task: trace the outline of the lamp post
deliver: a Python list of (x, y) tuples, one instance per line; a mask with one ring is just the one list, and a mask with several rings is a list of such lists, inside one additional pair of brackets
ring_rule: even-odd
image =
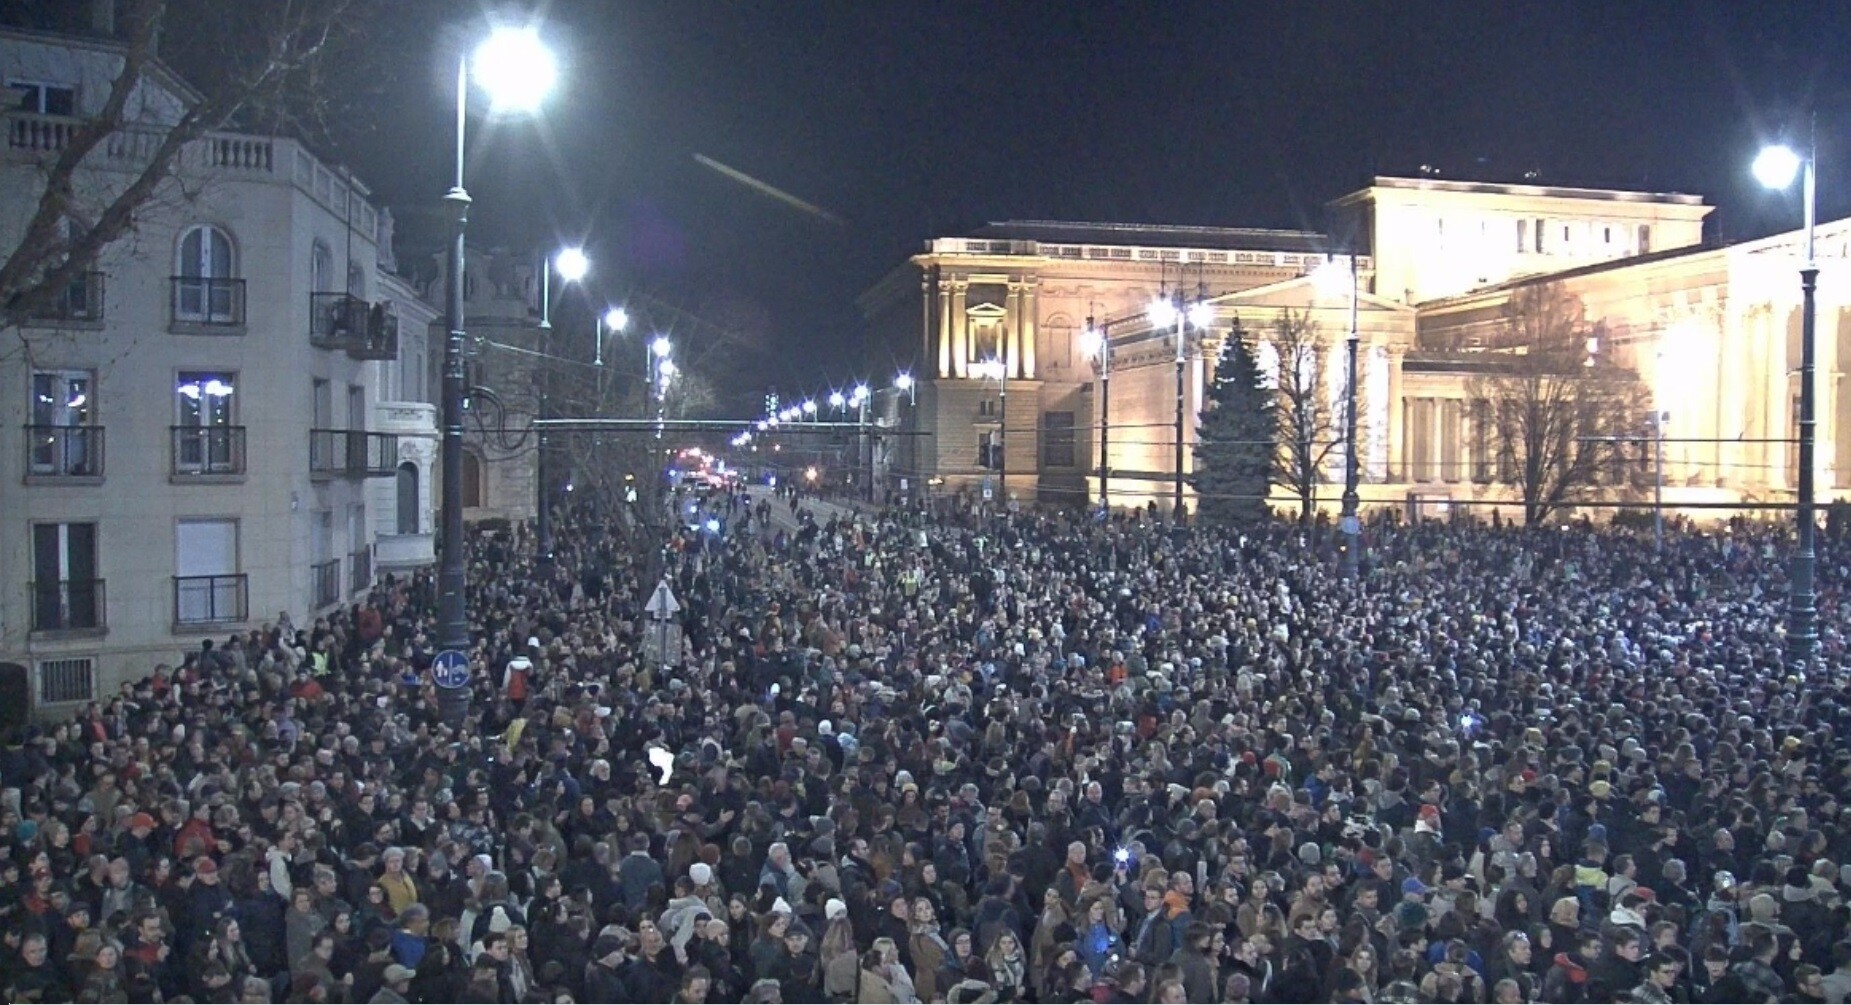
[(1007, 367), (1000, 359), (990, 358), (972, 365), (971, 374), (980, 379), (995, 379), (999, 387), (998, 423), (997, 438), (992, 449), (997, 462), (1002, 501), (1006, 507), (1008, 497), (1007, 488), (1006, 422)]
[(1180, 524), (1187, 518), (1185, 501), (1186, 385), (1187, 343), (1186, 325), (1192, 324), (1199, 329), (1206, 329), (1212, 320), (1212, 308), (1203, 300), (1199, 299), (1184, 309), (1180, 292), (1174, 297), (1161, 297), (1153, 301), (1147, 315), (1157, 328), (1174, 327), (1175, 338), (1174, 353), (1175, 385), (1173, 487), (1173, 519)]
[[(464, 345), (464, 308), (465, 236), (470, 199), (464, 184), (464, 168), (467, 102), (471, 63), (475, 63), (476, 75), (496, 108), (527, 111), (537, 107), (556, 75), (553, 61), (534, 29), (496, 29), (473, 55), (459, 58), (456, 78), (454, 183), (443, 199), (452, 212), (446, 295), (446, 332), (442, 395), (443, 433), (441, 455), (442, 474), (438, 644), (441, 650), (466, 652), (470, 643), (465, 600), (464, 528), (462, 506), (463, 437), (465, 380)], [(452, 708), (454, 718), (466, 715), (468, 687), (444, 689), (460, 693), (460, 702)]]
[(657, 411), (656, 439), (662, 439), (665, 414), (664, 400), (667, 380), (674, 374), (674, 362), (669, 358), (674, 344), (665, 336), (659, 335), (645, 346), (646, 368), (648, 383), (646, 407), (652, 397)]
[(1815, 291), (1818, 273), (1814, 250), (1816, 136), (1803, 157), (1787, 146), (1772, 146), (1763, 150), (1752, 165), (1756, 179), (1769, 188), (1786, 189), (1798, 173), (1802, 178), (1804, 257), (1801, 267), (1802, 318), (1798, 432), (1797, 519), (1797, 546), (1792, 562), (1787, 634), (1788, 659), (1803, 669), (1811, 664), (1817, 645), (1815, 582), (1816, 546), (1814, 483), (1815, 406), (1814, 388), (1816, 325)]
[(1359, 282), (1357, 257), (1353, 249), (1347, 255), (1347, 270), (1337, 266), (1334, 261), (1327, 262), (1314, 278), (1326, 290), (1347, 285), (1349, 314), (1346, 342), (1345, 435), (1345, 478), (1340, 523), (1342, 572), (1347, 578), (1358, 575), (1361, 549), (1361, 526), (1359, 514), (1359, 455), (1357, 447), (1358, 417)]
[(1100, 376), (1100, 429), (1099, 438), (1100, 504), (1102, 512), (1110, 512), (1109, 463), (1110, 355), (1109, 334), (1095, 324), (1095, 317), (1088, 315), (1082, 338), (1082, 349)]
[[(541, 357), (536, 415), (543, 420), (552, 418), (550, 392), (553, 374), (544, 356), (551, 351), (550, 287), (555, 271), (564, 283), (574, 283), (582, 280), (589, 270), (589, 260), (581, 248), (567, 247), (543, 264), (542, 301), (542, 317), (540, 323)], [(536, 513), (536, 565), (543, 571), (553, 567), (554, 550), (551, 526), (550, 443), (547, 427), (543, 423), (539, 428), (535, 461)]]
[(857, 454), (856, 465), (864, 482), (861, 493), (866, 500), (872, 502), (874, 497), (872, 482), (872, 445), (867, 433), (867, 418), (871, 395), (870, 388), (865, 384), (857, 384), (853, 390), (850, 401), (858, 406)]

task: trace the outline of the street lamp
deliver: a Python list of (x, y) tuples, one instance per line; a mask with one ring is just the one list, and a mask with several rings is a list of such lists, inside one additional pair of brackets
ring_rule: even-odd
[[(549, 465), (550, 443), (547, 427), (542, 423), (538, 428), (537, 451), (535, 456), (536, 492), (535, 557), (537, 567), (542, 570), (550, 569), (553, 562), (553, 542), (551, 528), (551, 502)], [(540, 324), (541, 354), (550, 353), (550, 290), (552, 275), (556, 272), (563, 283), (577, 283), (589, 273), (590, 261), (580, 247), (566, 247), (544, 263), (542, 282), (542, 316)], [(543, 364), (537, 375), (538, 390), (537, 417), (542, 420), (550, 419), (550, 388), (554, 371)]]
[(1147, 315), (1153, 326), (1160, 329), (1173, 326), (1175, 334), (1175, 352), (1174, 356), (1175, 384), (1173, 493), (1173, 519), (1180, 524), (1187, 516), (1184, 495), (1186, 372), (1187, 355), (1186, 324), (1194, 324), (1199, 330), (1207, 328), (1213, 319), (1213, 307), (1200, 299), (1185, 310), (1180, 303), (1180, 292), (1175, 299), (1165, 296), (1154, 299), (1147, 309)]
[(990, 358), (971, 365), (971, 374), (980, 379), (992, 379), (998, 382), (999, 400), (997, 437), (992, 449), (997, 462), (1002, 501), (1006, 508), (1008, 497), (1007, 482), (1006, 425), (1007, 367), (1001, 359)]
[(1753, 172), (1760, 183), (1771, 189), (1787, 189), (1797, 173), (1802, 176), (1804, 258), (1800, 269), (1802, 313), (1797, 493), (1797, 547), (1792, 563), (1787, 636), (1789, 660), (1803, 668), (1810, 666), (1817, 647), (1815, 584), (1816, 559), (1814, 486), (1816, 313), (1815, 294), (1818, 273), (1814, 244), (1816, 193), (1816, 136), (1803, 156), (1785, 145), (1765, 147), (1754, 161)]
[(1349, 323), (1346, 341), (1345, 456), (1345, 481), (1339, 530), (1342, 538), (1342, 572), (1351, 578), (1358, 574), (1361, 548), (1361, 527), (1359, 513), (1359, 460), (1357, 439), (1358, 421), (1359, 283), (1357, 258), (1353, 249), (1347, 256), (1347, 269), (1331, 259), (1313, 275), (1314, 281), (1325, 292), (1341, 291), (1346, 285), (1349, 302)]
[(1110, 513), (1109, 464), (1110, 347), (1107, 331), (1096, 324), (1094, 317), (1089, 315), (1082, 336), (1082, 350), (1100, 376), (1100, 462), (1100, 503), (1102, 512)]
[[(473, 54), (459, 57), (456, 76), (454, 184), (443, 198), (452, 213), (446, 296), (446, 334), (442, 396), (443, 435), (441, 457), (442, 476), (438, 646), (441, 650), (467, 653), (470, 643), (466, 612), (462, 473), (465, 381), (464, 346), (464, 310), (465, 236), (470, 198), (464, 184), (467, 103), (472, 63), (477, 80), (496, 111), (530, 111), (537, 108), (554, 81), (557, 66), (533, 27), (496, 29)], [(444, 687), (452, 696), (445, 704), (446, 716), (459, 720), (467, 714), (469, 687)]]
[(846, 398), (840, 391), (834, 391), (829, 395), (828, 400), (831, 407), (836, 410), (840, 410), (844, 408), (846, 404)]

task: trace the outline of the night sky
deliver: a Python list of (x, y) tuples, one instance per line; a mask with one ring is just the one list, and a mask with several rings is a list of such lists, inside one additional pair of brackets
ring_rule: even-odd
[[(561, 87), (538, 122), (485, 124), (473, 118), (469, 184), (480, 239), (537, 248), (583, 240), (598, 265), (593, 300), (645, 292), (734, 331), (756, 350), (724, 353), (740, 400), (776, 384), (789, 392), (847, 378), (862, 359), (855, 298), (931, 236), (960, 234), (993, 219), (1045, 218), (1322, 229), (1324, 203), (1378, 174), (1409, 174), (1433, 164), (1443, 177), (1642, 188), (1700, 193), (1717, 205), (1715, 235), (1732, 241), (1798, 224), (1797, 199), (1757, 192), (1746, 168), (1761, 138), (1803, 134), (1804, 108), (1819, 108), (1821, 218), (1851, 213), (1851, 85), (1851, 3), (1365, 4), (947, 2), (708, 3), (697, 0), (556, 0), (544, 9), (545, 33), (562, 54)], [(381, 69), (340, 80), (366, 108), (335, 129), (339, 151), (416, 232), (448, 184), (449, 60), (474, 21), (446, 0), (395, 0), (367, 36)], [(697, 152), (757, 177), (841, 218), (834, 223), (764, 196), (695, 162)]]

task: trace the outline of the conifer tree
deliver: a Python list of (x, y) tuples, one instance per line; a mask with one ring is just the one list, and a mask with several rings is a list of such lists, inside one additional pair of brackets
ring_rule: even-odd
[(1200, 413), (1193, 485), (1199, 497), (1199, 514), (1205, 522), (1220, 524), (1248, 523), (1264, 520), (1268, 514), (1266, 498), (1275, 479), (1278, 424), (1276, 391), (1269, 386), (1238, 324), (1223, 342), (1205, 409)]

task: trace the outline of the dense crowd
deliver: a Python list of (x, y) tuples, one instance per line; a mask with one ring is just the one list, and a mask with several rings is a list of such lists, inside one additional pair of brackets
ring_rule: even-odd
[(202, 648), (0, 752), (0, 966), (8, 1001), (583, 1002), (1844, 1002), (1851, 993), (1851, 765), (1842, 599), (1848, 575), (1828, 548), (1821, 572), (1822, 665), (1803, 676), (1783, 667), (1784, 536), (1752, 526), (1671, 533), (1663, 544), (1596, 529), (1373, 526), (1361, 580), (1341, 579), (1322, 528), (1176, 529), (1142, 514), (999, 513), (956, 502), (873, 513), (736, 492), (676, 503), (689, 518), (663, 563), (681, 605), (676, 670), (644, 658), (651, 581), (609, 524), (586, 512), (558, 520), (553, 565), (537, 566), (522, 529), (477, 535), (470, 554), (469, 604), (479, 669), (468, 719), (446, 723), (431, 677), (437, 597), (430, 577), (388, 578), (362, 604), (299, 626), (287, 617)]

